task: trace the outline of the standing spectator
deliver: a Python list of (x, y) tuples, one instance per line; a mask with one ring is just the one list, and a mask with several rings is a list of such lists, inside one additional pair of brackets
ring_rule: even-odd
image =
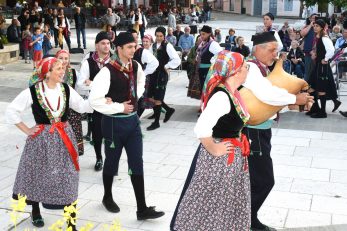
[(195, 34), (197, 34), (198, 33), (197, 28), (198, 16), (197, 16), (195, 11), (192, 11), (190, 8), (189, 10), (189, 17), (188, 21), (190, 29), (191, 29), (190, 33), (195, 36)]
[(106, 24), (106, 30), (108, 37), (109, 41), (110, 39), (111, 48), (114, 49), (114, 44), (116, 36), (114, 31), (112, 30), (112, 26), (108, 24), (107, 26)]
[(65, 8), (65, 6), (62, 0), (60, 0), (58, 4), (56, 5), (60, 8)]
[(137, 8), (135, 13), (132, 17), (132, 21), (133, 29), (137, 31), (139, 34), (139, 31), (141, 35), (141, 39), (143, 38), (145, 30), (145, 28), (147, 25), (147, 21), (145, 15), (141, 13), (141, 9), (139, 8)]
[(31, 48), (32, 48), (30, 44), (32, 40), (31, 28), (31, 24), (29, 24), (25, 27), (27, 28), (22, 32), (22, 42), (23, 52), (23, 56), (25, 60), (25, 63), (29, 63), (30, 65), (31, 53)]
[(178, 45), (179, 40), (181, 36), (182, 35), (185, 33), (181, 30), (181, 27), (182, 26), (178, 25), (177, 24), (176, 29), (173, 33), (176, 38), (177, 43), (176, 44), (177, 47)]
[(345, 44), (347, 44), (347, 27), (345, 30), (344, 28), (343, 35), (343, 36), (337, 39), (336, 43), (335, 44), (335, 49), (338, 50), (336, 49), (341, 49), (341, 47)]
[(225, 37), (227, 38), (225, 40), (226, 45), (226, 49), (228, 50), (232, 50), (235, 45), (236, 47), (236, 42), (235, 29), (231, 28), (229, 30), (229, 35)]
[(7, 36), (8, 42), (13, 43), (20, 43), (21, 41), (21, 35), (20, 24), (18, 20), (16, 19), (12, 19), (12, 23), (11, 24), (7, 29)]
[(30, 45), (33, 46), (33, 66), (35, 70), (38, 66), (38, 65), (42, 59), (43, 54), (42, 49), (42, 47), (44, 36), (41, 32), (41, 31), (40, 27), (35, 27), (34, 30), (34, 34), (32, 37), (32, 41)]
[(342, 37), (342, 35), (340, 31), (340, 27), (338, 26), (334, 26), (331, 33), (330, 32), (329, 36), (335, 46), (337, 40), (341, 37)]
[(21, 27), (21, 31), (24, 31), (26, 29), (26, 25), (30, 24), (29, 18), (30, 16), (29, 10), (25, 9), (24, 8), (22, 14), (18, 17), (18, 21), (20, 22)]
[(75, 24), (77, 36), (77, 40), (78, 48), (82, 47), (81, 46), (80, 39), (80, 34), (82, 34), (83, 42), (83, 48), (86, 49), (86, 39), (85, 28), (86, 18), (84, 13), (82, 12), (81, 11), (80, 7), (76, 7), (76, 12), (74, 15)]
[(304, 64), (305, 62), (305, 71), (304, 78), (307, 82), (309, 78), (312, 70), (311, 69), (312, 58), (311, 57), (311, 52), (313, 48), (314, 38), (314, 31), (313, 27), (315, 20), (317, 16), (316, 14), (312, 14), (309, 19), (306, 26), (301, 30), (301, 35), (304, 39), (303, 38), (304, 43), (304, 47), (303, 50), (305, 57)]
[(63, 49), (63, 35), (70, 51), (71, 47), (70, 33), (71, 34), (70, 28), (70, 24), (68, 18), (64, 15), (64, 11), (63, 9), (59, 9), (58, 11), (58, 15), (55, 21), (55, 28), (58, 29), (58, 42), (61, 49)]
[(120, 21), (120, 17), (115, 13), (113, 13), (111, 8), (109, 8), (108, 7), (107, 12), (103, 17), (102, 20), (105, 25), (110, 25), (112, 26), (112, 30), (116, 33), (116, 29), (117, 25)]
[(193, 35), (190, 34), (190, 28), (188, 25), (184, 30), (185, 33), (180, 37), (178, 44), (178, 46), (182, 48), (182, 60), (188, 55), (190, 51), (194, 46), (194, 39)]
[(5, 27), (6, 21), (5, 17), (1, 14), (0, 15), (0, 35), (6, 35), (6, 29)]
[(304, 64), (303, 62), (304, 58), (304, 54), (298, 45), (299, 45), (298, 41), (294, 40), (291, 43), (291, 48), (289, 52), (287, 57), (291, 62), (291, 67), (292, 65), (291, 72), (295, 72), (293, 73), (300, 78), (303, 78), (304, 76)]
[(332, 14), (330, 21), (330, 25), (332, 29), (333, 27), (334, 29), (335, 25), (337, 25), (337, 21), (336, 14)]
[(165, 39), (166, 39), (167, 42), (171, 43), (171, 45), (175, 46), (177, 42), (176, 38), (173, 34), (173, 29), (170, 27), (168, 27), (168, 33)]
[(30, 23), (31, 23), (33, 28), (38, 27), (41, 22), (40, 18), (40, 14), (34, 9), (32, 9), (31, 12), (29, 19)]
[(286, 33), (285, 33), (283, 38), (282, 41), (283, 47), (282, 51), (288, 52), (290, 50), (291, 40), (292, 42), (291, 36), (296, 35), (294, 34), (293, 33), (293, 29), (290, 27), (288, 27)]
[(244, 44), (244, 38), (240, 36), (236, 38), (237, 45), (236, 46), (233, 51), (236, 52), (240, 53), (241, 54), (245, 57), (245, 59), (250, 55), (250, 51), (249, 47)]
[(57, 19), (58, 15), (58, 11), (59, 10), (55, 9), (53, 11), (52, 17), (53, 15), (53, 20), (54, 26), (50, 29), (53, 29), (54, 36), (55, 48), (59, 47), (58, 46), (58, 39), (59, 29), (55, 27), (55, 22)]
[(168, 27), (175, 28), (176, 28), (176, 9), (175, 7), (169, 10), (168, 19)]
[(285, 21), (283, 26), (282, 26), (281, 30), (278, 31), (278, 34), (280, 38), (282, 41), (283, 43), (284, 35), (288, 33), (288, 31), (287, 31), (289, 27), (289, 25), (287, 21)]
[(207, 15), (207, 19), (210, 20), (211, 20), (212, 6), (212, 4), (209, 4), (209, 9), (207, 13), (209, 13)]
[(221, 32), (219, 28), (218, 27), (215, 31), (214, 36), (214, 40), (219, 43), (221, 43), (222, 39), (222, 37)]
[(46, 13), (43, 18), (44, 20), (44, 24), (48, 24), (50, 29), (50, 32), (51, 36), (54, 36), (54, 24), (53, 9), (51, 8), (49, 8)]
[(43, 47), (43, 56), (46, 56), (48, 54), (49, 50), (53, 49), (52, 48), (51, 42), (50, 41), (51, 37), (49, 25), (47, 24), (45, 24), (43, 34), (44, 35), (43, 40), (42, 49)]

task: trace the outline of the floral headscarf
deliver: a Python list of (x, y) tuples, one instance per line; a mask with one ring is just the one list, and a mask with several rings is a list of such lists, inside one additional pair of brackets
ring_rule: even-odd
[(58, 61), (58, 59), (54, 57), (49, 57), (41, 60), (36, 71), (34, 72), (33, 73), (29, 80), (29, 87), (36, 84), (36, 83), (42, 81), (44, 78), (45, 80), (46, 75), (50, 70), (52, 67), (54, 63)]
[(220, 51), (215, 57), (215, 62), (211, 66), (208, 73), (203, 87), (202, 98), (202, 111), (206, 106), (208, 101), (211, 94), (215, 88), (215, 87), (220, 86), (226, 90), (233, 101), (236, 108), (240, 116), (243, 121), (247, 121), (249, 119), (249, 115), (244, 106), (238, 92), (235, 93), (235, 95), (229, 91), (228, 87), (224, 83), (226, 78), (234, 76), (238, 72), (239, 72), (242, 66), (244, 61), (244, 57), (240, 54), (235, 52), (231, 52), (227, 50)]

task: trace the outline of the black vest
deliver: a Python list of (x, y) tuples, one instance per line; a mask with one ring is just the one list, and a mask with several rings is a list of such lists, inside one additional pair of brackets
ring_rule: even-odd
[(205, 51), (202, 53), (201, 58), (201, 64), (211, 64), (211, 60), (210, 62), (211, 58), (215, 55), (209, 51), (209, 46), (210, 48), (211, 42), (206, 49), (205, 47)]
[(130, 82), (128, 77), (122, 72), (118, 70), (110, 63), (106, 64), (105, 67), (109, 68), (110, 74), (110, 87), (108, 92), (105, 96), (111, 98), (113, 102), (122, 103), (126, 101), (131, 100), (131, 103), (134, 107), (134, 111), (137, 111), (138, 106), (137, 105), (138, 98), (137, 95), (137, 74), (138, 66), (137, 62), (133, 61), (132, 61), (134, 77), (135, 89), (135, 98), (134, 96), (130, 96)]
[[(30, 88), (31, 96), (33, 101), (32, 108), (32, 112), (34, 116), (34, 121), (35, 119), (36, 124), (51, 124), (51, 123), (45, 111), (41, 106), (38, 101), (38, 99), (36, 93), (35, 85), (31, 86)], [(61, 118), (61, 122), (66, 122), (69, 112), (69, 102), (70, 92), (69, 87), (67, 84), (63, 83), (62, 84), (65, 90), (66, 94), (65, 111), (62, 117)], [(41, 83), (36, 83), (39, 84)]]
[(321, 60), (325, 59), (326, 51), (322, 38), (320, 38), (317, 40), (316, 49), (317, 56), (317, 60), (320, 64)]
[[(165, 69), (164, 67), (170, 60), (170, 58), (167, 52), (167, 44), (168, 44), (165, 40), (163, 43), (162, 41), (160, 48), (156, 50), (156, 57), (159, 62), (159, 66), (158, 66), (157, 70), (163, 71)], [(154, 53), (155, 55), (155, 52), (153, 52)]]
[(91, 57), (90, 56), (87, 60), (89, 65), (89, 80), (93, 81), (95, 77), (98, 73), (100, 70), (100, 69), (96, 61)]
[(232, 100), (229, 95), (224, 88), (216, 87), (212, 93), (211, 96), (216, 93), (216, 92), (221, 91), (225, 92), (228, 96), (231, 107), (231, 109), (229, 113), (224, 115), (220, 117), (216, 124), (213, 128), (213, 132), (212, 136), (216, 138), (234, 138), (239, 137), (239, 134), (242, 129), (244, 125), (244, 123), (237, 112), (234, 105)]
[(141, 62), (143, 61), (141, 61), (144, 48), (142, 47), (141, 47), (135, 51), (134, 55), (133, 60), (137, 61), (141, 66), (144, 71), (146, 65)]

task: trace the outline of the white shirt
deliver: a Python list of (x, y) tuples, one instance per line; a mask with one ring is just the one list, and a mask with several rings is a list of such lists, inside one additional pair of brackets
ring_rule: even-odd
[(324, 45), (326, 51), (325, 58), (324, 60), (327, 61), (332, 58), (335, 52), (335, 49), (333, 43), (329, 37), (328, 36), (324, 36), (323, 38), (322, 36), (322, 41)]
[(225, 92), (220, 91), (213, 94), (213, 95), (209, 100), (206, 107), (202, 112), (195, 126), (194, 131), (198, 139), (199, 138), (212, 137), (213, 129), (220, 117), (230, 112), (231, 108), (230, 103), (228, 96)]
[[(109, 92), (111, 77), (109, 69), (107, 67), (103, 67), (95, 77), (93, 82), (91, 85), (91, 90), (89, 96), (89, 101), (92, 108), (97, 111), (103, 114), (110, 114), (123, 113), (124, 109), (123, 103), (114, 102), (111, 104), (106, 104), (106, 100), (105, 95)], [(145, 79), (145, 75), (140, 64), (138, 64), (137, 79), (137, 96), (141, 97), (144, 91)]]
[(288, 91), (282, 88), (277, 87), (273, 85), (267, 78), (264, 78), (260, 70), (257, 65), (251, 62), (247, 62), (250, 66), (250, 67), (245, 83), (242, 85), (245, 87), (252, 91), (252, 92), (258, 99), (264, 103), (275, 106), (282, 106), (290, 104), (295, 104), (296, 100), (296, 96), (292, 94), (288, 93)]
[[(170, 61), (166, 64), (165, 64), (164, 68), (167, 69), (174, 69), (178, 67), (181, 64), (181, 60), (177, 52), (173, 46), (171, 45), (173, 44), (168, 43), (166, 47), (166, 51), (170, 59)], [(157, 43), (157, 49), (159, 49), (161, 45), (161, 43)]]
[[(219, 53), (219, 52), (223, 50), (223, 49), (219, 44), (218, 42), (214, 41), (212, 41), (209, 47), (209, 51), (213, 54), (215, 55)], [(215, 58), (213, 56), (210, 61), (212, 63), (213, 63)]]
[[(82, 63), (80, 70), (80, 73), (77, 79), (77, 80), (76, 84), (78, 88), (81, 92), (81, 94), (88, 96), (89, 90), (90, 90), (90, 86), (87, 86), (84, 82), (90, 78), (90, 74), (89, 63), (87, 59), (85, 59)], [(109, 63), (110, 59), (110, 58), (106, 60), (105, 64)]]
[[(17, 124), (22, 122), (21, 113), (28, 109), (32, 106), (33, 102), (30, 90), (31, 89), (27, 88), (20, 93), (10, 104), (7, 108), (5, 114), (7, 123), (12, 124)], [(57, 112), (51, 111), (54, 118), (58, 118), (65, 104), (62, 93), (61, 89), (62, 85), (61, 84), (57, 84), (56, 88), (52, 89), (48, 88), (47, 84), (43, 81), (45, 89), (45, 95), (48, 99), (49, 103), (53, 109), (56, 109), (58, 105), (58, 99), (60, 95), (60, 108)], [(93, 110), (90, 106), (88, 100), (84, 100), (74, 89), (69, 86), (70, 93), (69, 102), (69, 107), (74, 110), (80, 113), (84, 113), (88, 112), (89, 113), (93, 112)], [(43, 102), (49, 109), (47, 102), (43, 96)], [(41, 94), (43, 95), (41, 87), (40, 89)]]
[[(70, 27), (71, 29), (69, 20), (64, 14), (64, 19), (62, 21), (61, 27), (63, 28), (67, 27), (68, 31), (70, 31)], [(59, 17), (55, 18), (54, 23), (54, 27), (57, 29), (59, 29), (58, 22), (58, 18)], [(67, 21), (67, 26), (66, 24)]]
[(141, 58), (141, 62), (146, 65), (145, 69), (143, 70), (145, 74), (145, 76), (152, 74), (156, 70), (159, 65), (159, 63), (155, 56), (148, 50), (147, 49), (143, 49), (142, 55)]

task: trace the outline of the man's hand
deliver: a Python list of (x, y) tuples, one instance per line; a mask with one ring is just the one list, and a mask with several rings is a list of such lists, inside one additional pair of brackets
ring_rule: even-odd
[(298, 105), (306, 105), (307, 103), (312, 102), (313, 104), (314, 100), (313, 96), (311, 96), (307, 93), (300, 93), (296, 95), (296, 100), (295, 104)]
[(90, 85), (92, 81), (88, 79), (86, 80), (84, 81), (86, 82), (84, 82), (86, 86), (90, 86)]
[(133, 112), (134, 108), (134, 106), (130, 104), (131, 102), (131, 100), (127, 100), (129, 101), (123, 102), (124, 107), (124, 111), (122, 111), (126, 114), (130, 114), (129, 113)]
[(321, 62), (323, 65), (328, 64), (328, 61), (325, 61), (324, 58)]

